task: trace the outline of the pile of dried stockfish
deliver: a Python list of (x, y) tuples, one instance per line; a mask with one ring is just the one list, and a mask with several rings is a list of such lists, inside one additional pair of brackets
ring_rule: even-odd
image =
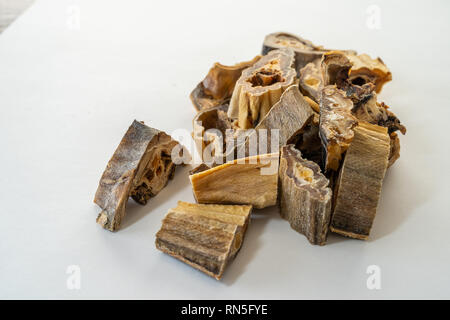
[[(373, 224), (386, 170), (399, 158), (400, 146), (397, 130), (405, 135), (406, 129), (385, 103), (379, 102), (377, 96), (385, 83), (392, 79), (391, 73), (382, 60), (350, 50), (337, 50), (325, 49), (297, 36), (286, 33), (273, 33), (265, 37), (261, 55), (229, 67), (216, 62), (206, 76), (191, 93), (190, 97), (197, 113), (193, 121), (193, 139), (203, 162), (189, 173), (196, 204), (179, 201), (177, 206), (168, 212), (156, 237), (156, 248), (220, 280), (228, 262), (235, 257), (240, 249), (254, 209), (279, 206), (281, 216), (288, 221), (294, 230), (304, 235), (311, 244), (325, 245), (329, 231), (357, 239), (367, 239)], [(173, 176), (178, 163), (173, 156), (185, 152), (181, 145), (164, 132), (151, 128), (135, 120), (126, 133), (104, 171), (94, 200), (102, 209), (96, 221), (106, 229), (114, 231), (120, 228), (129, 196), (142, 205), (158, 194)]]

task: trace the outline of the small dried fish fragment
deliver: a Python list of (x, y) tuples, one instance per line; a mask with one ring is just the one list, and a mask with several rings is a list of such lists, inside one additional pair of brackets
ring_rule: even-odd
[(300, 151), (296, 150), (293, 145), (283, 146), (281, 153), (279, 174), (280, 180), (280, 198), (281, 216), (290, 222), (291, 227), (298, 232), (305, 235), (311, 244), (322, 245), (326, 243), (331, 214), (331, 206), (332, 192), (330, 188), (328, 179), (322, 174), (319, 166), (315, 163), (302, 158)]
[(233, 259), (240, 250), (250, 218), (252, 207), (248, 205), (232, 205), (192, 204), (180, 201), (176, 208), (170, 209), (163, 221), (161, 229), (157, 233), (155, 242), (157, 249), (174, 257), (218, 280), (220, 280), (228, 263)]
[(131, 197), (137, 202), (144, 205), (152, 197), (158, 194), (166, 185), (169, 179), (173, 177), (176, 166), (172, 161), (171, 154), (173, 148), (179, 144), (165, 133), (156, 129), (151, 128), (138, 121), (134, 121), (124, 136), (102, 175), (94, 200), (103, 210), (97, 217), (97, 222), (105, 229), (112, 231), (119, 229), (121, 222), (124, 217), (128, 198)]
[(262, 58), (252, 66), (243, 71), (241, 76), (237, 82), (232, 95), (228, 112), (229, 118), (238, 119), (238, 124), (239, 128), (244, 129), (254, 128), (259, 122), (267, 114), (274, 104), (278, 102), (283, 92), (290, 86), (296, 83), (296, 72), (293, 67), (294, 59), (294, 52), (288, 48), (272, 51)]
[(344, 92), (335, 86), (326, 86), (322, 91), (322, 97), (320, 103), (320, 115), (319, 134), (325, 150), (325, 169), (338, 170), (342, 156), (347, 149), (354, 136), (353, 129), (357, 124), (357, 120), (352, 114), (353, 104), (351, 99), (347, 98)]
[(388, 160), (390, 153), (390, 138), (386, 128), (362, 122), (361, 122), (354, 130), (355, 136), (348, 149), (338, 178), (337, 185), (335, 205), (330, 228), (331, 231), (353, 238), (367, 240), (376, 214), (377, 207), (381, 192), (383, 181), (388, 164)]
[[(232, 125), (227, 115), (228, 105), (222, 105), (203, 110), (197, 113), (193, 120), (193, 136), (196, 147), (201, 156), (203, 161), (208, 161), (210, 166), (214, 161), (215, 156), (222, 157), (226, 149), (225, 139), (226, 137), (226, 130), (231, 129)], [(204, 159), (204, 151), (209, 145), (210, 155), (211, 159)]]
[(197, 85), (190, 95), (190, 98), (195, 108), (199, 111), (227, 103), (231, 97), (236, 82), (239, 78), (243, 70), (251, 66), (259, 60), (261, 56), (257, 55), (253, 60), (242, 62), (232, 66), (226, 66), (219, 63), (215, 63), (208, 73), (204, 80)]
[(278, 175), (279, 155), (277, 152), (272, 154), (258, 155), (228, 162), (224, 164), (195, 174), (190, 176), (190, 180), (193, 188), (194, 195), (198, 203), (241, 204), (249, 204), (259, 209), (275, 205), (277, 200)]
[[(287, 47), (293, 49), (295, 53), (296, 70), (299, 70), (309, 63), (316, 59), (320, 59), (324, 53), (332, 50), (328, 49), (325, 49), (321, 46), (315, 46), (312, 42), (301, 37), (296, 35), (285, 32), (278, 32), (267, 35), (265, 38), (263, 45), (262, 54), (265, 55), (274, 50)], [(356, 52), (350, 50), (345, 52), (356, 54)]]
[(368, 83), (373, 83), (375, 86), (375, 90), (378, 94), (381, 91), (384, 84), (392, 80), (392, 75), (390, 71), (381, 59), (382, 58), (372, 59), (368, 54), (353, 55), (355, 54), (348, 54), (347, 56), (352, 65), (351, 69), (349, 71), (349, 81), (354, 84), (361, 85)]

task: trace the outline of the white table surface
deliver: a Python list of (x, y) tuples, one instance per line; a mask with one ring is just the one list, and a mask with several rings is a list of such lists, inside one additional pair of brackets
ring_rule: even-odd
[[(369, 299), (396, 298), (450, 298), (449, 201), (449, 151), (450, 103), (449, 66), (450, 1), (341, 1), (337, 2), (301, 1), (182, 1), (39, 0), (0, 36), (0, 214), (0, 298), (136, 298), (157, 299), (188, 298), (229, 299), (266, 298), (270, 299), (333, 298)], [(259, 52), (265, 34), (280, 30), (291, 31), (326, 47), (349, 48), (382, 57), (393, 73), (394, 80), (386, 86), (379, 98), (389, 104), (408, 129), (407, 135), (401, 137), (401, 158), (387, 173), (371, 238), (366, 242), (331, 235), (325, 247), (312, 246), (279, 217), (277, 208), (266, 209), (254, 215), (241, 251), (219, 282), (156, 250), (154, 244), (155, 235), (166, 212), (179, 200), (194, 201), (187, 174), (189, 167), (178, 169), (174, 181), (145, 207), (130, 202), (123, 229), (116, 233), (105, 231), (94, 222), (100, 209), (92, 202), (99, 178), (126, 129), (135, 118), (169, 133), (179, 128), (191, 129), (191, 121), (195, 113), (188, 96), (215, 61), (230, 64), (249, 59)], [(368, 265), (379, 265), (381, 272), (381, 290), (369, 290), (366, 285)], [(81, 289), (67, 289), (67, 267), (75, 264), (81, 269)], [(372, 3), (380, 9), (380, 29), (367, 28), (367, 10)]]

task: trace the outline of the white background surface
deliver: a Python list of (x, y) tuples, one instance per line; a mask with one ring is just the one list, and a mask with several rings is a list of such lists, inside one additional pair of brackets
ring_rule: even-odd
[[(446, 1), (271, 1), (85, 1), (39, 0), (0, 36), (0, 226), (0, 298), (195, 298), (226, 299), (254, 298), (287, 299), (312, 298), (450, 298), (449, 211), (449, 156), (448, 135), (450, 122), (449, 67), (450, 2)], [(105, 231), (94, 222), (100, 209), (92, 202), (102, 171), (128, 127), (135, 118), (169, 133), (178, 128), (191, 129), (191, 121), (195, 113), (188, 96), (215, 61), (230, 64), (252, 58), (259, 53), (265, 34), (281, 30), (290, 31), (327, 47), (353, 49), (382, 57), (393, 73), (394, 80), (386, 85), (380, 98), (388, 104), (408, 128), (407, 136), (401, 136), (401, 159), (388, 171), (370, 241), (365, 242), (332, 235), (325, 247), (312, 246), (280, 218), (275, 207), (255, 214), (240, 253), (219, 282), (156, 250), (153, 239), (167, 210), (176, 205), (177, 200), (194, 201), (187, 174), (189, 167), (178, 169), (174, 181), (145, 207), (130, 202), (123, 229), (116, 233)], [(68, 290), (66, 269), (69, 265), (79, 265), (81, 269), (81, 290)], [(381, 267), (381, 290), (368, 290), (366, 269), (370, 264)], [(375, 3), (381, 10), (381, 30), (367, 28), (367, 7)], [(73, 24), (73, 14), (80, 13), (80, 29)]]

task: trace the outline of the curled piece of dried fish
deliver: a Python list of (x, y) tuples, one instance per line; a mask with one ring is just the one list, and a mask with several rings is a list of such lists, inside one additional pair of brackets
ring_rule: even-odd
[[(321, 46), (315, 46), (312, 42), (301, 37), (290, 33), (284, 32), (277, 32), (268, 35), (265, 37), (262, 50), (262, 54), (265, 55), (269, 53), (270, 51), (282, 48), (288, 47), (293, 49), (295, 53), (296, 70), (300, 70), (302, 68), (308, 63), (316, 59), (320, 59), (325, 52), (332, 51), (329, 49), (325, 49)], [(350, 54), (356, 54), (356, 52), (351, 50), (347, 51)]]
[(260, 58), (260, 56), (256, 56), (255, 58), (249, 61), (242, 62), (232, 66), (226, 66), (219, 63), (215, 63), (208, 73), (204, 80), (197, 85), (190, 95), (191, 100), (195, 108), (199, 111), (220, 105), (228, 102), (233, 92), (236, 81), (239, 79), (243, 70), (257, 62)]
[(340, 90), (335, 86), (326, 86), (322, 91), (320, 106), (320, 128), (319, 132), (325, 151), (325, 161), (324, 165), (325, 169), (338, 170), (342, 156), (347, 149), (354, 136), (353, 129), (358, 123), (357, 119), (352, 114), (353, 104), (351, 99), (347, 98), (344, 91)]
[(319, 166), (314, 162), (303, 159), (300, 152), (295, 149), (293, 145), (283, 146), (281, 153), (279, 174), (280, 182), (280, 202), (281, 216), (290, 222), (291, 227), (298, 232), (305, 235), (311, 244), (324, 245), (326, 242), (331, 214), (331, 206), (332, 192), (330, 188), (328, 179), (322, 174)]
[(151, 128), (138, 121), (134, 121), (127, 131), (107, 166), (101, 178), (94, 200), (103, 210), (97, 217), (97, 222), (104, 228), (111, 231), (118, 230), (125, 213), (128, 198), (131, 197), (137, 202), (144, 205), (152, 197), (158, 194), (166, 185), (168, 180), (172, 178), (176, 167), (171, 158), (172, 149), (179, 144), (165, 133), (156, 129)]
[(156, 235), (156, 248), (174, 257), (218, 280), (220, 280), (228, 263), (233, 259), (240, 250), (250, 218), (252, 207), (248, 205), (216, 205), (194, 204), (179, 201), (177, 207), (170, 210), (162, 222), (161, 228)]
[(375, 90), (378, 94), (381, 91), (384, 84), (392, 80), (392, 74), (384, 63), (381, 58), (373, 59), (367, 54), (353, 55), (355, 54), (347, 54), (348, 58), (353, 65), (349, 71), (349, 81), (354, 84), (361, 85), (368, 83), (373, 83), (375, 86)]
[(279, 157), (278, 153), (261, 155), (241, 159), (238, 159), (195, 174), (190, 176), (190, 179), (195, 197), (198, 203), (244, 204), (252, 205), (259, 209), (275, 205), (277, 200), (278, 171)]
[(368, 238), (375, 216), (385, 174), (388, 165), (391, 146), (390, 145), (390, 138), (386, 128), (370, 124), (361, 121), (358, 126), (354, 129), (354, 137), (346, 153), (339, 176), (336, 189), (334, 209), (330, 227), (331, 231), (350, 237), (364, 240)]
[(237, 82), (232, 95), (228, 116), (233, 119), (238, 119), (238, 124), (239, 128), (244, 129), (254, 128), (259, 122), (267, 114), (274, 104), (278, 102), (283, 92), (290, 86), (296, 83), (296, 72), (293, 67), (294, 59), (294, 52), (289, 48), (285, 48), (272, 51), (262, 58), (252, 66), (243, 71), (241, 76)]

